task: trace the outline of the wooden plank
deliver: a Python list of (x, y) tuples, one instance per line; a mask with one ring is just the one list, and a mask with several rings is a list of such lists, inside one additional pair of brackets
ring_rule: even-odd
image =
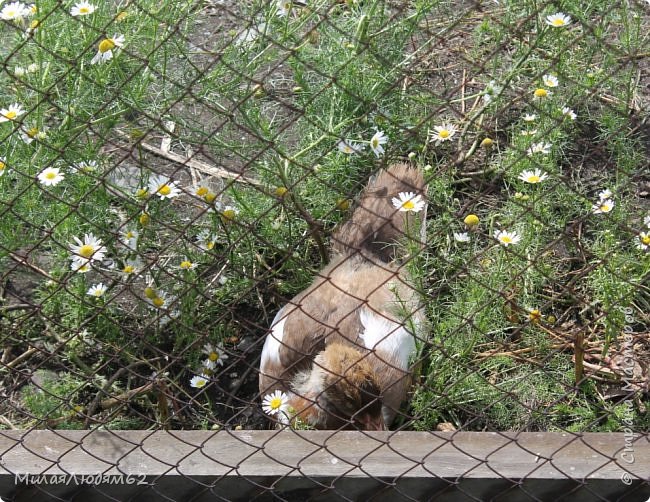
[[(49, 500), (53, 497), (98, 500), (133, 498), (140, 500), (160, 500), (160, 493), (172, 500), (215, 500), (216, 496), (231, 500), (245, 500), (258, 496), (271, 498), (270, 489), (283, 498), (326, 500), (362, 499), (385, 500), (420, 500), (435, 496), (440, 500), (467, 500), (491, 498), (506, 500), (529, 500), (533, 497), (547, 499), (571, 493), (572, 501), (616, 498), (634, 493), (644, 502), (650, 497), (650, 443), (648, 435), (543, 433), (437, 433), (418, 432), (238, 431), (32, 431), (0, 431), (0, 497), (10, 500)], [(625, 474), (631, 478), (629, 486), (620, 480)], [(26, 478), (27, 475), (47, 475), (40, 478)], [(23, 483), (15, 484), (17, 474)]]

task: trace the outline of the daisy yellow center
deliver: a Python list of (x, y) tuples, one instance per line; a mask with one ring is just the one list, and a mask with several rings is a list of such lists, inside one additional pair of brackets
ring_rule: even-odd
[(223, 211), (223, 215), (226, 219), (230, 220), (234, 219), (236, 214), (234, 210), (231, 209), (227, 209)]
[(609, 212), (611, 210), (611, 206), (609, 204), (603, 203), (605, 204), (601, 204), (600, 209), (604, 212)]
[(4, 162), (0, 161), (0, 171), (4, 170), (6, 166), (6, 164)]
[(450, 134), (450, 131), (447, 129), (443, 129), (439, 131), (439, 137), (443, 139), (445, 139), (449, 138)]
[(135, 268), (131, 265), (127, 265), (123, 268), (123, 272), (129, 274), (133, 273), (135, 270)]
[(269, 405), (272, 410), (278, 410), (282, 405), (282, 399), (279, 397), (274, 397), (270, 400)]
[(337, 208), (343, 211), (347, 210), (350, 206), (350, 201), (345, 198), (341, 198), (336, 201), (336, 204)]
[(16, 111), (12, 110), (8, 110), (4, 115), (7, 119), (11, 120), (15, 119), (17, 115)]
[[(85, 258), (89, 258), (94, 254), (95, 250), (94, 246), (87, 244), (80, 246), (78, 253), (79, 255)], [(55, 174), (51, 172), (46, 175), (49, 179), (53, 179), (55, 176)]]
[(645, 245), (650, 245), (650, 235), (645, 235), (640, 237), (641, 242)]
[(163, 306), (164, 304), (164, 299), (160, 297), (155, 297), (152, 301), (153, 305), (159, 308)]
[(122, 11), (117, 14), (116, 18), (115, 18), (117, 22), (120, 22), (124, 20), (128, 15), (126, 11)]
[(180, 268), (185, 269), (189, 269), (192, 267), (192, 263), (188, 260), (183, 260), (180, 264)]
[(146, 287), (144, 291), (145, 296), (148, 298), (153, 300), (153, 299), (157, 298), (157, 294), (154, 288), (150, 287)]
[(402, 207), (407, 210), (411, 210), (415, 208), (415, 204), (412, 200), (408, 200), (402, 203)]
[(555, 18), (552, 22), (553, 25), (558, 27), (563, 26), (564, 26), (565, 22), (562, 18)]
[(159, 188), (157, 192), (161, 195), (166, 196), (170, 194), (172, 190), (170, 186), (166, 184), (164, 184)]
[(142, 225), (146, 225), (148, 224), (150, 220), (150, 216), (146, 213), (144, 213), (139, 216), (139, 223)]
[(209, 190), (205, 187), (199, 187), (196, 192), (197, 196), (202, 197), (208, 194)]
[(98, 49), (100, 53), (105, 53), (115, 48), (115, 42), (111, 39), (105, 39), (100, 42)]
[(216, 361), (219, 359), (219, 355), (218, 353), (213, 351), (208, 355), (208, 359), (211, 361), (215, 362)]
[(27, 136), (31, 138), (34, 138), (39, 132), (38, 128), (34, 127), (26, 131)]
[(529, 315), (529, 319), (532, 321), (538, 321), (541, 317), (541, 313), (538, 309), (534, 309), (530, 311)]
[(205, 379), (201, 378), (202, 379), (198, 379), (195, 384), (197, 388), (201, 388), (205, 386), (207, 382)]
[(208, 250), (212, 250), (214, 247), (214, 242), (212, 241), (206, 241), (205, 245)]
[(464, 223), (468, 226), (472, 227), (478, 225), (479, 223), (479, 219), (476, 215), (470, 214), (464, 219)]
[(55, 172), (51, 171), (49, 171), (45, 173), (45, 178), (49, 180), (54, 180), (56, 177), (57, 176)]
[(204, 199), (207, 203), (211, 204), (216, 198), (216, 194), (211, 193), (207, 193), (204, 197)]
[(350, 146), (346, 145), (343, 148), (344, 153), (353, 153), (354, 150)]
[(102, 296), (103, 292), (101, 289), (96, 289), (94, 292), (94, 296), (98, 297)]
[(512, 239), (510, 236), (506, 235), (502, 235), (500, 238), (501, 242), (502, 242), (507, 244), (512, 243)]
[(371, 145), (373, 148), (377, 148), (379, 145), (379, 140), (377, 138), (373, 138), (371, 141)]
[(143, 198), (147, 196), (148, 194), (148, 193), (147, 189), (143, 188), (141, 188), (136, 191), (136, 197), (139, 198)]
[(83, 6), (79, 8), (79, 13), (84, 14), (88, 14), (90, 11), (89, 7)]
[(531, 183), (536, 183), (540, 182), (540, 177), (536, 175), (530, 175), (529, 177), (528, 175), (527, 181)]
[(534, 93), (535, 97), (542, 98), (547, 97), (548, 93), (545, 89), (539, 88), (534, 91)]
[(30, 27), (33, 31), (34, 30), (39, 27), (40, 23), (40, 21), (38, 20), (34, 20), (30, 23)]

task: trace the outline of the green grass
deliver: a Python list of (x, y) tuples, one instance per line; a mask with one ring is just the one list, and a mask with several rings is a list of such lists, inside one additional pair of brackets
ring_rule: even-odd
[[(134, 397), (134, 406), (102, 420), (142, 427), (165, 425), (206, 428), (222, 423), (260, 425), (240, 412), (258, 404), (253, 375), (265, 328), (284, 301), (307, 286), (324, 262), (330, 231), (349, 214), (342, 201), (355, 198), (372, 172), (391, 161), (408, 161), (425, 170), (428, 181), (427, 247), (408, 264), (425, 304), (431, 332), (420, 343), (421, 370), (409, 408), (412, 429), (431, 430), (441, 421), (470, 430), (621, 430), (628, 410), (614, 391), (622, 383), (596, 366), (621, 353), (626, 308), (631, 309), (635, 334), (647, 327), (649, 253), (637, 247), (648, 209), (639, 193), (648, 157), (631, 119), (641, 98), (638, 53), (647, 52), (647, 20), (627, 4), (558, 2), (545, 7), (537, 2), (500, 2), (481, 11), (459, 9), (455, 2), (312, 2), (281, 18), (273, 1), (238, 6), (235, 31), (220, 27), (214, 42), (203, 40), (205, 12), (192, 2), (145, 0), (134, 5), (102, 2), (90, 16), (71, 18), (68, 3), (37, 1), (38, 12), (19, 22), (5, 22), (0, 28), (6, 42), (0, 50), (7, 71), (0, 76), (0, 109), (17, 102), (27, 111), (16, 120), (0, 123), (0, 156), (6, 162), (0, 181), (0, 260), (3, 282), (14, 281), (36, 307), (0, 308), (3, 345), (14, 346), (14, 357), (36, 346), (36, 354), (21, 364), (65, 368), (63, 383), (89, 384), (81, 394), (74, 385), (55, 389), (47, 399), (33, 392), (24, 404), (32, 413), (64, 421), (55, 401), (73, 401), (87, 411), (106, 381), (117, 374), (113, 394), (140, 387), (155, 374), (156, 390)], [(230, 182), (149, 153), (138, 141), (157, 146), (164, 135), (171, 137), (171, 152), (183, 155), (209, 153), (209, 163), (242, 171), (259, 185)], [(84, 274), (71, 270), (71, 244), (88, 232), (100, 239), (107, 255)], [(230, 356), (212, 371), (205, 389), (190, 388), (190, 377), (201, 373), (208, 341)], [(105, 64), (90, 64), (102, 38), (124, 35), (124, 43)], [(573, 341), (582, 332), (588, 347), (584, 380), (576, 386)], [(156, 174), (167, 176), (182, 191), (178, 197), (163, 198), (146, 187)], [(647, 428), (647, 395), (637, 394), (632, 420), (636, 428)], [(56, 186), (44, 186), (36, 177), (47, 167), (59, 168), (66, 177)], [(591, 211), (604, 189), (611, 190), (615, 208), (604, 215)], [(544, 19), (560, 10), (570, 15), (573, 23), (560, 29), (548, 26)], [(435, 144), (429, 132), (446, 123), (456, 128), (450, 140)], [(378, 130), (387, 135), (386, 154), (376, 156), (368, 143)], [(15, 261), (25, 254), (34, 266), (29, 285), (17, 281), (24, 268)], [(516, 232), (521, 241), (506, 248), (494, 239), (500, 230)], [(538, 169), (547, 176), (540, 184), (522, 182), (520, 174)], [(340, 139), (366, 149), (350, 156), (337, 149)], [(46, 135), (28, 143), (19, 134), (34, 127)], [(103, 297), (90, 297), (87, 289), (100, 282), (108, 287)], [(462, 220), (475, 213), (481, 222), (470, 230)], [(93, 171), (72, 168), (88, 160), (98, 162)], [(35, 18), (41, 22), (32, 36), (24, 32)], [(125, 232), (137, 231), (137, 241), (125, 245)], [(640, 340), (634, 347), (640, 358), (648, 353)], [(20, 389), (29, 384), (21, 376), (10, 385)], [(558, 78), (556, 88), (543, 81), (547, 74)], [(136, 274), (121, 272), (136, 259)], [(536, 88), (551, 91), (545, 98), (534, 97)], [(494, 140), (491, 149), (480, 145), (485, 137)], [(539, 323), (529, 317), (534, 308), (540, 312)], [(453, 238), (467, 231), (469, 243)], [(30, 421), (14, 411), (13, 421)]]

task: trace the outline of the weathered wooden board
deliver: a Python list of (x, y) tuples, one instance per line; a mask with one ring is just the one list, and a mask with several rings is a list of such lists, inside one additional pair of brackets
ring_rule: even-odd
[(39, 500), (150, 500), (387, 500), (556, 500), (563, 496), (575, 501), (623, 499), (644, 502), (650, 498), (650, 442), (648, 435), (541, 433), (338, 432), (316, 431), (60, 431), (36, 430), (28, 431), (0, 431), (0, 497), (7, 500), (35, 502)]

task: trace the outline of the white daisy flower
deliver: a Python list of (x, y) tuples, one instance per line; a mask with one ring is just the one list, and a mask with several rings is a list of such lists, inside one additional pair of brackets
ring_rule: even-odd
[(553, 94), (552, 92), (546, 89), (542, 88), (536, 88), (533, 93), (536, 100), (541, 100), (548, 97)]
[(510, 245), (514, 245), (518, 244), (521, 238), (516, 231), (511, 232), (504, 230), (496, 230), (494, 234), (495, 239), (499, 240), (499, 243), (506, 247)]
[(208, 251), (212, 250), (216, 246), (217, 240), (216, 236), (211, 233), (210, 231), (206, 229), (200, 232), (197, 237), (198, 246), (204, 251)]
[(75, 4), (71, 9), (70, 13), (72, 17), (90, 15), (96, 10), (96, 6), (86, 1), (82, 1)]
[(397, 197), (392, 197), (392, 203), (394, 207), (400, 211), (407, 212), (419, 212), (424, 208), (426, 204), (421, 195), (410, 192), (400, 192)]
[(124, 265), (121, 271), (125, 277), (133, 276), (137, 275), (143, 270), (144, 266), (143, 262), (138, 258), (133, 259), (129, 259), (125, 260)]
[(71, 165), (71, 170), (74, 172), (79, 172), (88, 173), (97, 171), (98, 167), (98, 163), (94, 159), (89, 161), (81, 161)]
[(84, 234), (83, 241), (75, 236), (73, 238), (76, 243), (69, 246), (72, 253), (72, 260), (77, 261), (79, 265), (88, 264), (94, 261), (99, 261), (103, 259), (106, 253), (106, 248), (102, 245), (102, 241), (91, 233)]
[(87, 295), (97, 297), (101, 297), (105, 294), (107, 290), (107, 286), (102, 283), (98, 283), (90, 287), (87, 291)]
[(529, 183), (534, 184), (543, 182), (547, 178), (548, 174), (538, 169), (533, 170), (535, 171), (529, 170), (525, 170), (520, 174), (518, 178), (523, 181)]
[(228, 359), (228, 355), (224, 351), (221, 345), (214, 346), (210, 343), (206, 343), (203, 348), (203, 352), (208, 355), (208, 359), (221, 366), (223, 366), (226, 359)]
[(203, 376), (196, 375), (191, 378), (190, 383), (190, 387), (200, 389), (206, 386), (209, 382), (204, 376)]
[(608, 213), (612, 211), (616, 203), (611, 199), (602, 199), (597, 203), (592, 206), (592, 212), (595, 214), (599, 214)]
[(25, 111), (19, 103), (15, 103), (6, 108), (0, 109), (0, 123), (14, 120), (25, 113)]
[(613, 195), (611, 191), (612, 190), (606, 189), (599, 192), (598, 196), (601, 201), (606, 199), (610, 199)]
[(123, 47), (125, 39), (123, 35), (119, 35), (115, 34), (112, 38), (106, 38), (100, 41), (96, 55), (91, 59), (91, 64), (98, 64), (104, 63), (108, 61), (113, 58), (113, 51), (117, 48)]
[(497, 84), (495, 80), (491, 80), (486, 86), (484, 93), (482, 98), (485, 104), (487, 104), (491, 102), (495, 96), (498, 96), (501, 92), (503, 88), (502, 86)]
[(637, 248), (643, 251), (647, 251), (650, 250), (650, 233), (644, 232), (640, 232), (638, 236), (638, 240), (636, 244)]
[(536, 120), (537, 117), (536, 114), (531, 114), (527, 113), (522, 116), (522, 119), (527, 122), (531, 122)]
[(180, 195), (181, 191), (169, 177), (157, 175), (152, 175), (149, 180), (148, 187), (148, 192), (152, 194), (157, 195), (162, 199), (169, 199)]
[(221, 215), (224, 220), (230, 221), (235, 220), (240, 211), (237, 207), (229, 205), (226, 205), (221, 211)]
[(359, 153), (365, 149), (365, 145), (351, 141), (347, 140), (342, 140), (337, 144), (338, 148), (341, 152), (349, 155)]
[(53, 167), (49, 167), (38, 173), (37, 177), (41, 184), (45, 186), (55, 186), (59, 183), (64, 179), (64, 175), (59, 168)]
[(41, 141), (47, 138), (47, 127), (40, 129), (37, 127), (33, 127), (29, 128), (25, 127), (20, 127), (20, 136), (23, 142), (27, 144), (31, 144), (35, 139)]
[(72, 257), (70, 268), (73, 272), (85, 273), (91, 270), (90, 261), (76, 257)]
[(559, 85), (559, 81), (557, 77), (553, 75), (547, 74), (542, 77), (543, 84), (547, 87), (553, 88), (558, 86)]
[(570, 108), (566, 106), (561, 108), (561, 111), (563, 115), (569, 117), (572, 121), (576, 120), (577, 116), (575, 112)]
[(194, 270), (198, 265), (195, 263), (191, 261), (186, 257), (182, 259), (178, 267), (182, 270)]
[(288, 394), (277, 389), (276, 391), (265, 396), (262, 403), (262, 408), (265, 413), (272, 416), (275, 415), (286, 414), (289, 410)]
[(20, 77), (24, 76), (27, 72), (26, 68), (20, 67), (21, 66), (16, 66), (14, 69), (14, 74), (16, 77)]
[(451, 140), (452, 137), (456, 134), (457, 130), (455, 126), (448, 123), (446, 123), (439, 126), (434, 126), (433, 131), (429, 131), (429, 141), (434, 141), (436, 145), (442, 142)]
[(546, 16), (546, 23), (550, 26), (560, 28), (558, 27), (563, 27), (568, 26), (571, 22), (571, 17), (561, 12), (551, 15)]
[(137, 245), (139, 236), (139, 232), (134, 229), (125, 229), (120, 232), (119, 238), (121, 243), (130, 250), (135, 251), (137, 250)]
[(277, 10), (276, 15), (279, 17), (283, 17), (287, 16), (290, 12), (292, 8), (293, 3), (292, 0), (277, 0), (276, 2), (276, 6)]
[(36, 63), (32, 63), (28, 65), (27, 70), (30, 74), (39, 70), (39, 65)]
[(217, 366), (217, 362), (210, 359), (211, 358), (206, 358), (208, 359), (203, 360), (202, 365), (203, 368), (209, 372), (213, 372), (216, 370)]
[(465, 243), (470, 241), (470, 237), (468, 233), (466, 232), (454, 232), (453, 235), (454, 239), (456, 242)]
[(386, 144), (388, 142), (388, 138), (383, 131), (377, 131), (373, 136), (370, 141), (370, 146), (375, 155), (379, 157), (385, 153), (384, 149), (382, 145)]
[(551, 143), (539, 142), (540, 143), (535, 143), (531, 145), (531, 146), (527, 151), (527, 156), (532, 156), (535, 154), (540, 153), (544, 155), (549, 155), (552, 147)]
[(520, 133), (521, 136), (536, 136), (538, 131), (536, 130), (538, 129), (535, 129), (531, 130), (522, 130)]
[(165, 309), (169, 307), (171, 303), (171, 299), (166, 292), (160, 291), (154, 291), (154, 293), (148, 296), (147, 295), (147, 300), (151, 307), (158, 309)]
[(3, 7), (0, 13), (0, 19), (7, 21), (13, 21), (20, 22), (23, 18), (28, 17), (33, 13), (29, 6), (26, 5), (21, 2), (11, 2)]
[(6, 163), (6, 161), (4, 158), (0, 157), (0, 177), (2, 177), (8, 170)]

